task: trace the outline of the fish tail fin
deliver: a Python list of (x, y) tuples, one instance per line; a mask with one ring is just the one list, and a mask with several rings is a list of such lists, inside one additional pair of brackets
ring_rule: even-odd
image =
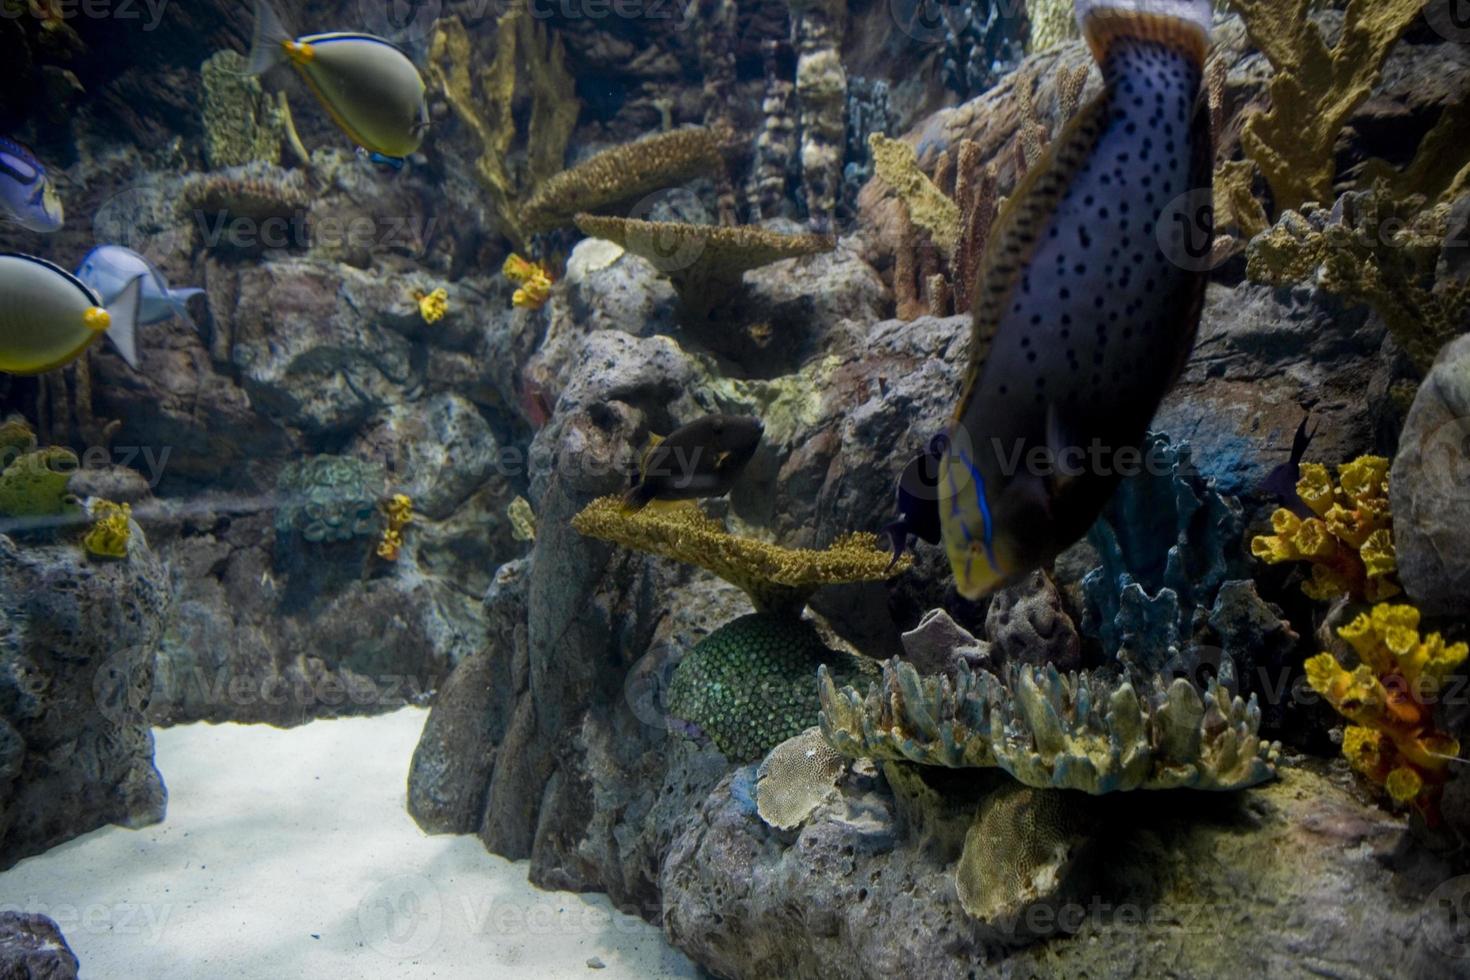
[(1102, 64), (1114, 44), (1123, 40), (1138, 40), (1158, 43), (1181, 51), (1202, 66), (1209, 49), (1213, 12), (1210, 0), (1076, 0), (1076, 12), (1078, 24), (1098, 63)]
[(138, 358), (136, 344), (136, 332), (143, 279), (141, 275), (132, 280), (106, 309), (110, 319), (107, 335), (124, 360), (134, 369), (138, 369)]
[(261, 75), (287, 60), (287, 54), (282, 42), (293, 40), (295, 35), (289, 30), (270, 0), (255, 0), (255, 23), (247, 72), (252, 75)]

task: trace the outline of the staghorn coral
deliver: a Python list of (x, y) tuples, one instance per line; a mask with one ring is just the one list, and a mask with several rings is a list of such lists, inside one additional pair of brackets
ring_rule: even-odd
[(383, 504), (382, 509), (386, 521), (376, 552), (379, 557), (387, 561), (395, 561), (399, 558), (403, 544), (403, 531), (414, 519), (411, 497), (400, 493), (393, 496)]
[(1025, 7), (1031, 27), (1027, 48), (1028, 53), (1035, 54), (1047, 51), (1069, 40), (1077, 39), (1079, 34), (1072, 0), (1026, 0)]
[(549, 231), (569, 223), (581, 212), (596, 211), (629, 201), (700, 176), (718, 176), (724, 173), (720, 134), (708, 128), (692, 127), (649, 136), (602, 152), (546, 181), (520, 210), (520, 223), (527, 232)]
[(1321, 653), (1304, 664), (1309, 684), (1353, 724), (1346, 727), (1342, 750), (1354, 769), (1385, 790), (1395, 804), (1411, 804), (1432, 823), (1438, 821), (1437, 805), (1452, 761), (1459, 755), (1458, 741), (1435, 727), (1432, 708), (1447, 676), (1463, 663), (1470, 650), (1466, 643), (1446, 644), (1439, 633), (1421, 636), (1419, 611), (1411, 605), (1379, 604), (1337, 631), (1358, 655), (1359, 665), (1349, 672), (1331, 653)]
[(58, 516), (73, 510), (66, 487), (79, 465), (78, 456), (69, 449), (53, 446), (33, 450), (16, 456), (0, 474), (0, 516), (15, 518), (33, 518)]
[(1438, 278), (1441, 256), (1452, 246), (1449, 231), (1452, 209), (1448, 204), (1428, 207), (1423, 197), (1394, 199), (1382, 184), (1371, 190), (1345, 193), (1331, 210), (1310, 209), (1305, 213), (1285, 211), (1275, 226), (1249, 243), (1247, 273), (1252, 279), (1281, 287), (1310, 282), (1351, 302), (1366, 304), (1381, 316), (1396, 341), (1421, 370), (1427, 370), (1443, 345), (1470, 326), (1470, 284), (1453, 277)]
[(892, 187), (907, 208), (910, 221), (930, 235), (935, 244), (946, 257), (953, 255), (959, 243), (962, 216), (959, 206), (921, 171), (914, 148), (902, 140), (891, 139), (878, 132), (868, 137), (874, 168), (878, 176)]
[(1348, 0), (1337, 44), (1329, 48), (1321, 29), (1310, 17), (1315, 0), (1231, 0), (1231, 6), (1242, 16), (1249, 39), (1266, 57), (1276, 71), (1268, 87), (1272, 107), (1247, 119), (1241, 138), (1247, 155), (1259, 166), (1271, 189), (1277, 210), (1298, 209), (1308, 202), (1329, 201), (1336, 172), (1335, 145), (1351, 113), (1372, 94), (1390, 50), (1422, 10), (1425, 0)]
[(781, 743), (814, 726), (817, 720), (816, 671), (834, 669), (840, 676), (853, 677), (857, 667), (852, 657), (828, 649), (810, 625), (792, 616), (754, 613), (727, 623), (698, 643), (679, 663), (670, 680), (666, 706), (671, 719), (694, 726), (734, 763), (757, 760)]
[(1064, 792), (1011, 784), (1000, 788), (986, 797), (965, 837), (964, 847), (955, 869), (955, 885), (961, 905), (970, 916), (1003, 929), (1011, 939), (1029, 938), (1025, 912), (1060, 895), (1070, 873), (1090, 839), (1087, 800)]
[(1388, 485), (1389, 461), (1383, 457), (1365, 456), (1340, 467), (1338, 484), (1334, 484), (1325, 465), (1303, 463), (1296, 493), (1315, 516), (1302, 518), (1286, 508), (1276, 510), (1272, 517), (1273, 534), (1254, 537), (1251, 543), (1252, 554), (1270, 564), (1298, 561), (1311, 563), (1311, 577), (1302, 583), (1302, 591), (1309, 597), (1324, 602), (1345, 594), (1355, 601), (1379, 602), (1402, 591), (1397, 581)]
[(94, 522), (83, 538), (83, 547), (89, 555), (100, 558), (127, 559), (131, 535), (131, 506), (126, 503), (119, 504), (100, 499), (91, 503), (90, 514)]
[(385, 475), (381, 468), (354, 458), (331, 455), (318, 455), (286, 464), (276, 482), (282, 498), (277, 510), (276, 523), (277, 534), (286, 538), (293, 534), (310, 543), (341, 542), (372, 535), (379, 529), (378, 501), (382, 498)]
[(767, 824), (777, 829), (788, 830), (797, 827), (831, 794), (847, 763), (824, 739), (819, 727), (812, 727), (776, 746), (762, 762), (757, 772), (756, 791), (757, 813)]
[[(506, 235), (519, 245), (537, 228), (531, 227), (522, 206), (532, 193), (563, 169), (567, 147), (579, 113), (574, 79), (566, 66), (563, 43), (524, 5), (510, 4), (502, 12), (496, 24), (493, 55), (476, 79), (471, 66), (487, 61), (474, 51), (469, 33), (458, 17), (440, 17), (430, 43), (428, 72), (450, 107), (478, 141), (480, 150), (474, 170), (487, 192)], [(510, 155), (518, 148), (524, 152), (524, 166), (513, 168)], [(520, 131), (518, 120), (525, 120), (524, 132)]]
[(448, 311), (448, 297), (446, 288), (440, 287), (430, 291), (425, 291), (421, 289), (413, 289), (411, 297), (417, 305), (422, 319), (427, 325), (432, 325), (442, 320)]
[(1202, 694), (1189, 680), (1153, 678), (1146, 686), (1092, 672), (1061, 674), (1053, 667), (1011, 666), (1003, 678), (956, 662), (953, 675), (920, 676), (911, 664), (893, 659), (883, 665), (882, 681), (872, 684), (866, 696), (851, 688), (840, 688), (824, 670), (819, 674), (822, 732), (835, 749), (850, 757), (905, 761), (944, 767), (998, 767), (1032, 788), (1076, 789), (1093, 795), (1136, 789), (1236, 790), (1272, 778), (1279, 746), (1257, 737), (1260, 715), (1254, 699), (1245, 702), (1212, 679)]
[(834, 237), (812, 234), (786, 234), (754, 226), (732, 227), (649, 221), (584, 213), (576, 216), (576, 225), (586, 234), (610, 241), (649, 261), (670, 279), (680, 297), (682, 318), (687, 322), (698, 322), (737, 292), (745, 272), (777, 261), (832, 251), (836, 245)]
[(913, 560), (907, 556), (890, 570), (891, 553), (881, 548), (876, 534), (856, 533), (840, 537), (824, 550), (785, 548), (754, 539), (733, 535), (695, 506), (644, 509), (626, 513), (619, 495), (596, 499), (572, 520), (573, 527), (583, 534), (643, 552), (691, 564), (707, 570), (744, 590), (758, 610), (771, 611), (799, 609), (813, 591), (825, 585), (883, 580), (907, 570)]

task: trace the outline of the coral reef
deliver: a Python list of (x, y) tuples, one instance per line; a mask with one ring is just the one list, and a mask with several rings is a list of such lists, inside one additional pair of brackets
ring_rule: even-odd
[(512, 252), (506, 259), (502, 267), (502, 274), (519, 285), (512, 296), (512, 305), (518, 308), (540, 309), (549, 298), (553, 281), (550, 271), (544, 262), (532, 262)]
[[(284, 170), (263, 162), (219, 171), (193, 175), (186, 179), (180, 193), (178, 206), (186, 227), (212, 251), (256, 252), (268, 246), (304, 249), (308, 244), (303, 219), (313, 199), (304, 172), (297, 170)], [(278, 224), (281, 230), (273, 233), (265, 232)]]
[(1470, 650), (1466, 643), (1447, 644), (1438, 632), (1422, 637), (1419, 630), (1420, 614), (1413, 606), (1379, 604), (1337, 631), (1358, 656), (1359, 665), (1349, 672), (1333, 654), (1324, 652), (1306, 662), (1306, 675), (1310, 686), (1351, 722), (1343, 736), (1343, 753), (1358, 772), (1382, 788), (1396, 804), (1412, 804), (1431, 822), (1438, 820), (1438, 801), (1449, 774), (1449, 764), (1459, 756), (1459, 742), (1436, 727), (1432, 710), (1446, 678), (1464, 662)]
[(1395, 573), (1397, 568), (1389, 493), (1389, 459), (1367, 455), (1340, 467), (1336, 484), (1323, 464), (1303, 464), (1297, 494), (1314, 516), (1303, 518), (1283, 507), (1272, 513), (1272, 535), (1257, 536), (1251, 543), (1252, 554), (1270, 564), (1305, 561), (1311, 565), (1311, 577), (1302, 583), (1302, 591), (1309, 597), (1324, 602), (1345, 595), (1356, 601), (1378, 602), (1401, 592)]
[(414, 519), (412, 500), (409, 496), (400, 493), (392, 496), (382, 507), (385, 523), (376, 552), (379, 557), (387, 561), (398, 561), (404, 543), (403, 531)]
[(946, 7), (942, 62), (941, 67), (945, 85), (964, 99), (973, 98), (991, 87), (1000, 76), (1016, 66), (1012, 42), (1017, 19), (1007, 5), (986, 0), (964, 0)]
[(536, 536), (536, 519), (530, 503), (523, 497), (517, 496), (510, 503), (507, 508), (507, 516), (511, 523), (513, 537), (519, 541), (534, 541)]
[(1407, 417), (1389, 479), (1391, 510), (1394, 515), (1395, 554), (1399, 577), (1409, 598), (1427, 615), (1452, 617), (1470, 621), (1470, 510), (1470, 335), (1448, 344), (1421, 385)]
[(700, 322), (738, 290), (745, 272), (782, 260), (820, 254), (835, 249), (835, 238), (814, 234), (787, 234), (753, 226), (732, 227), (649, 221), (578, 213), (575, 224), (586, 234), (617, 243), (631, 253), (649, 260), (670, 279), (680, 297), (682, 318), (691, 323)]
[(1027, 47), (1030, 53), (1044, 53), (1069, 40), (1075, 39), (1078, 35), (1074, 5), (1070, 0), (1025, 0), (1026, 14), (1031, 26)]
[(843, 754), (855, 758), (887, 759), (948, 767), (999, 767), (1030, 787), (1080, 790), (1094, 795), (1126, 790), (1184, 788), (1226, 790), (1248, 787), (1273, 777), (1278, 746), (1257, 737), (1260, 714), (1253, 697), (1249, 704), (1211, 679), (1202, 693), (1188, 680), (1155, 678), (1147, 687), (1095, 673), (1060, 674), (1053, 668), (1011, 667), (1000, 677), (957, 663), (953, 675), (921, 677), (911, 665), (897, 660), (884, 663), (882, 678), (864, 695), (851, 688), (840, 689), (825, 670), (820, 676), (822, 734)]
[(778, 745), (817, 725), (816, 679), (818, 667), (849, 679), (857, 673), (852, 657), (828, 649), (811, 626), (788, 615), (754, 613), (727, 623), (699, 642), (679, 663), (669, 682), (665, 707), (671, 720), (693, 726), (733, 762), (744, 763), (760, 759)]
[(1063, 673), (1081, 667), (1079, 635), (1055, 585), (1045, 572), (1037, 570), (1024, 581), (997, 592), (986, 612), (985, 628), (994, 667), (1012, 663), (1023, 663), (1038, 667), (1049, 663)]
[(381, 468), (351, 457), (323, 454), (289, 463), (280, 472), (276, 486), (281, 495), (276, 516), (276, 532), (283, 537), (297, 536), (309, 543), (341, 542), (376, 534), (380, 525), (378, 503), (383, 495), (382, 488), (386, 478)]
[[(459, 17), (439, 17), (430, 44), (428, 72), (461, 122), (480, 144), (474, 173), (487, 192), (504, 233), (519, 245), (538, 228), (521, 206), (540, 187), (564, 168), (566, 149), (580, 111), (573, 77), (566, 67), (563, 43), (527, 8), (514, 4), (501, 11), (496, 25), (493, 58), (482, 58)], [(514, 149), (524, 154), (524, 168), (515, 168), (510, 157)], [(474, 65), (486, 65), (475, 77)], [(517, 110), (527, 102), (524, 116)]]
[[(793, 81), (782, 75), (779, 62), (782, 44), (774, 39), (765, 39), (761, 46), (766, 84), (762, 105), (762, 127), (755, 144), (753, 165), (745, 188), (753, 222), (784, 215), (789, 206), (789, 185), (798, 157), (797, 124), (792, 114), (795, 88)], [(855, 79), (849, 89), (848, 122), (850, 135), (857, 120), (867, 117), (854, 112), (855, 93), (868, 90), (861, 80)]]
[(215, 53), (201, 67), (202, 95), (202, 114), (205, 158), (210, 168), (218, 170), (255, 163), (280, 164), (282, 144), (288, 143), (304, 162), (308, 157), (299, 144), (284, 93), (277, 98), (265, 93), (258, 79), (248, 73), (246, 59), (237, 52), (226, 50)]
[(825, 234), (834, 230), (836, 207), (842, 182), (847, 76), (841, 53), (845, 5), (834, 0), (801, 0), (792, 11), (794, 44), (797, 56), (795, 90), (800, 135), (801, 191), (811, 228)]
[(634, 512), (625, 512), (620, 495), (595, 499), (571, 521), (578, 532), (626, 547), (704, 568), (744, 590), (758, 610), (770, 612), (799, 609), (811, 593), (825, 585), (883, 580), (910, 568), (911, 559), (906, 558), (890, 569), (891, 555), (881, 547), (875, 534), (859, 533), (844, 535), (822, 550), (785, 548), (751, 538), (735, 536), (696, 507), (648, 508)]
[(1335, 146), (1349, 117), (1373, 93), (1390, 50), (1424, 7), (1423, 0), (1348, 0), (1336, 44), (1329, 47), (1321, 27), (1310, 16), (1315, 0), (1231, 0), (1231, 6), (1242, 16), (1249, 39), (1266, 57), (1276, 71), (1268, 87), (1271, 107), (1248, 118), (1241, 139), (1247, 153), (1260, 168), (1269, 185), (1277, 210), (1299, 209), (1308, 203), (1330, 201), (1336, 170)]
[(756, 778), (757, 811), (762, 820), (774, 828), (788, 830), (797, 827), (831, 794), (848, 762), (826, 742), (818, 727), (813, 727), (775, 746), (761, 763)]
[(720, 134), (708, 128), (692, 127), (649, 136), (602, 152), (548, 179), (520, 210), (520, 225), (529, 232), (549, 231), (572, 222), (579, 213), (596, 211), (629, 201), (699, 176), (716, 176), (724, 173), (724, 162), (720, 149)]
[(41, 518), (61, 515), (72, 509), (67, 488), (72, 475), (77, 471), (80, 461), (73, 451), (63, 447), (51, 446), (32, 450), (16, 456), (0, 473), (0, 516), (15, 518)]
[(83, 538), (83, 547), (89, 555), (100, 558), (127, 559), (132, 535), (131, 508), (127, 503), (118, 504), (104, 499), (92, 501), (89, 511), (94, 523)]
[(1314, 284), (1351, 302), (1367, 304), (1383, 318), (1396, 342), (1421, 370), (1427, 370), (1443, 344), (1470, 328), (1470, 285), (1463, 277), (1440, 276), (1441, 257), (1451, 245), (1451, 204), (1428, 207), (1422, 195), (1396, 201), (1382, 185), (1370, 190), (1344, 194), (1330, 210), (1286, 211), (1269, 231), (1253, 239), (1248, 248), (1248, 272), (1252, 279), (1278, 286)]
[(440, 287), (430, 291), (416, 289), (411, 293), (411, 297), (416, 303), (421, 318), (425, 324), (430, 325), (436, 324), (444, 318), (449, 308), (448, 294), (445, 288)]
[(1085, 600), (1082, 630), (1100, 641), (1105, 655), (1127, 665), (1137, 679), (1180, 667), (1192, 672), (1200, 623), (1224, 582), (1246, 578), (1247, 565), (1241, 546), (1245, 520), (1239, 502), (1216, 491), (1215, 482), (1197, 472), (1189, 443), (1173, 443), (1163, 434), (1149, 433), (1141, 449), (1144, 462), (1139, 472), (1124, 479), (1088, 536), (1101, 561), (1081, 582)]
[(946, 257), (952, 256), (957, 248), (961, 229), (961, 210), (942, 190), (920, 170), (915, 149), (904, 141), (890, 139), (877, 132), (868, 137), (874, 166), (878, 176), (892, 187), (907, 207), (909, 220), (928, 234)]
[(869, 140), (875, 134), (888, 136), (894, 125), (893, 113), (890, 107), (890, 86), (884, 79), (849, 78), (846, 110), (847, 130), (843, 172), (843, 189), (840, 209), (844, 217), (855, 214), (858, 194), (863, 186), (873, 175), (873, 160)]

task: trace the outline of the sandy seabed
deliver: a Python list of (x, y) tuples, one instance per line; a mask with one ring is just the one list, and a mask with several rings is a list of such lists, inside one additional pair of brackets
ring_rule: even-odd
[(612, 908), (606, 897), (540, 891), (527, 883), (527, 864), (489, 855), (474, 836), (427, 836), (405, 812), (406, 772), (427, 712), (412, 707), (379, 717), (321, 721), (290, 730), (238, 725), (191, 725), (156, 731), (156, 761), (171, 793), (165, 822), (136, 831), (109, 826), (0, 872), (0, 908), (41, 912), (57, 920), (89, 980), (201, 978), (534, 978), (697, 977), (700, 973), (649, 924)]

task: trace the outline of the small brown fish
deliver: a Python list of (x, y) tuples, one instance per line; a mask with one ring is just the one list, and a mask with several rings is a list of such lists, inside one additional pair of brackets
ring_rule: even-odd
[(665, 438), (655, 440), (643, 457), (638, 481), (624, 496), (625, 506), (636, 511), (654, 501), (690, 500), (722, 496), (729, 491), (758, 448), (763, 434), (763, 425), (757, 418), (716, 414), (704, 417), (680, 428)]

